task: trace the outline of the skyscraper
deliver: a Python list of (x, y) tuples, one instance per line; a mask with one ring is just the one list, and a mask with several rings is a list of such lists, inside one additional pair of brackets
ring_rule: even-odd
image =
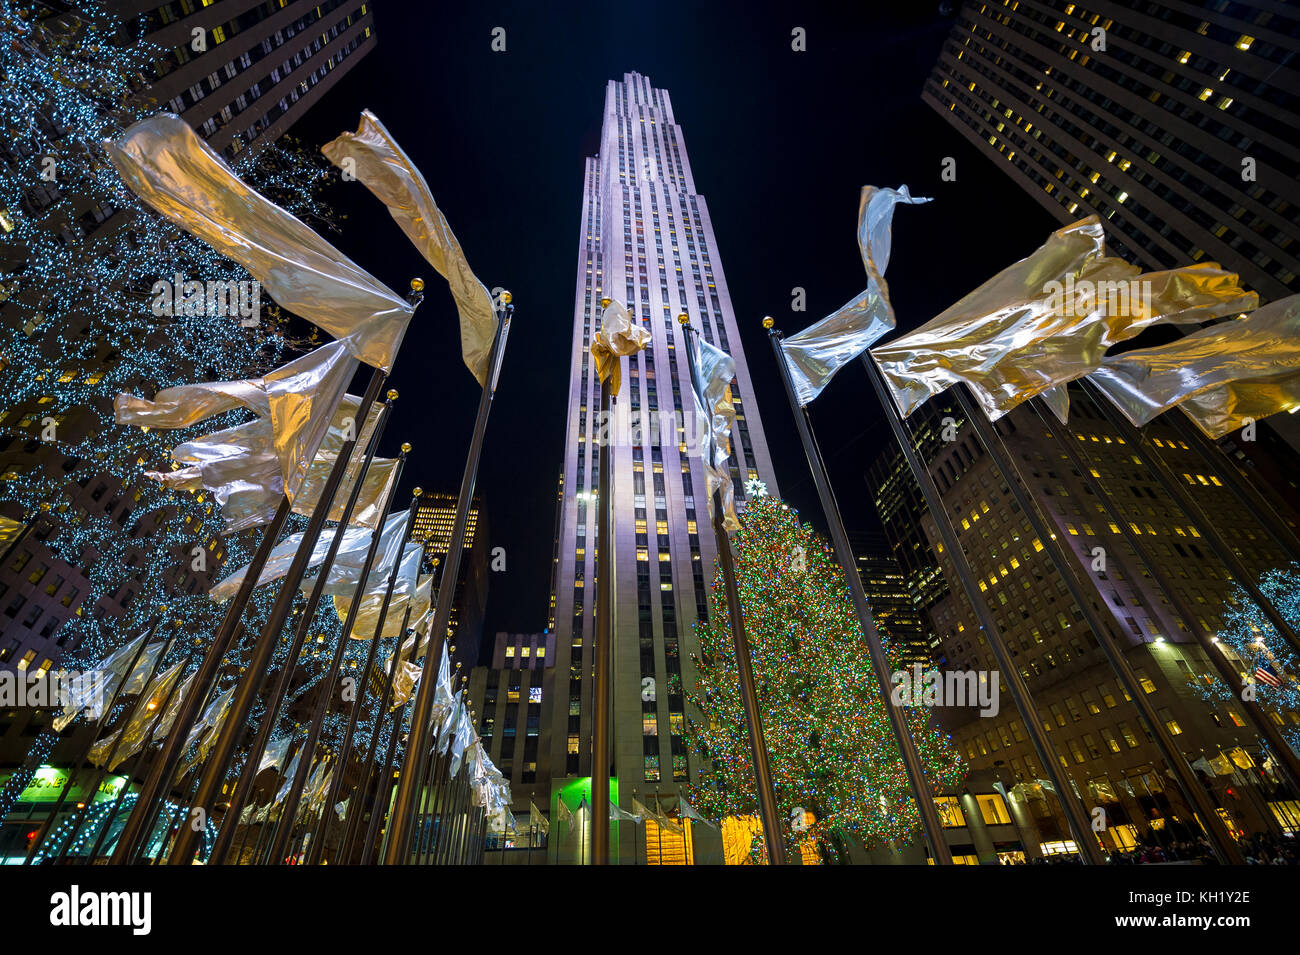
[[(466, 669), (478, 666), (489, 583), (489, 524), (483, 499), (476, 495), (469, 510), (462, 555), (448, 627), (448, 635), (457, 649), (451, 664), (462, 663)], [(457, 505), (456, 493), (424, 490), (415, 504), (416, 512), (411, 538), (424, 546), (424, 572), (442, 573), (436, 567), (448, 554)]]
[[(1238, 704), (1208, 699), (1197, 688), (1215, 683), (1214, 667), (1192, 636), (1191, 627), (1213, 635), (1224, 625), (1223, 615), (1233, 590), (1233, 577), (1205, 541), (1205, 532), (1163, 494), (1155, 478), (1085, 393), (1074, 389), (1069, 426), (1059, 435), (1022, 404), (995, 424), (1034, 497), (1080, 569), (1087, 600), (1128, 660), (1161, 720), (1190, 763), (1203, 758), (1221, 767), (1207, 788), (1225, 821), (1253, 832), (1271, 823), (1294, 830), (1300, 823), (1288, 797), (1259, 771), (1267, 759)], [(1160, 755), (1043, 546), (966, 420), (955, 420), (950, 440), (925, 442), (926, 460), (991, 613), (1031, 693), (1062, 770), (1091, 806), (1104, 805), (1110, 824), (1104, 839), (1109, 847), (1124, 849), (1168, 819), (1188, 820), (1192, 811), (1164, 773)], [(949, 707), (935, 711), (974, 771), (1000, 772), (1007, 788), (1015, 787), (1012, 813), (1023, 813), (1042, 841), (1030, 854), (1064, 851), (1073, 844), (1058, 805), (1039, 788), (1043, 771), (1015, 706), (1004, 692), (1000, 711), (981, 718), (973, 708)], [(1251, 573), (1286, 565), (1286, 554), (1167, 422), (1148, 424), (1149, 454), (1158, 455), (1182, 480)], [(964, 672), (992, 671), (996, 662), (928, 512), (921, 511), (916, 520), (931, 559), (940, 567), (949, 587), (924, 614), (940, 643), (933, 660), (943, 669)], [(1192, 619), (1183, 618), (1123, 538), (1118, 521), (1124, 521), (1158, 562)], [(1121, 513), (1107, 513), (1056, 441), (1060, 436), (1076, 445), (1083, 462)], [(1277, 712), (1278, 726), (1294, 726), (1300, 715)], [(1220, 645), (1234, 668), (1248, 672), (1248, 664)]]
[(1300, 185), (1294, 148), (1286, 135), (1300, 124), (1300, 95), (1296, 95), (1300, 56), (1300, 11), (1289, 5), (1210, 2), (1130, 3), (1101, 1), (1059, 4), (992, 0), (964, 4), (921, 97), (1064, 223), (1098, 213), (1114, 253), (1155, 270), (1212, 259), (1239, 273), (1246, 285), (1267, 301), (1300, 291)]
[(163, 108), (182, 116), (210, 146), (228, 158), (276, 139), (376, 44), (372, 1), (350, 0), (262, 0), (256, 3), (216, 4), (208, 0), (172, 0), (158, 5), (154, 0), (104, 0), (107, 9), (143, 30), (146, 40), (161, 50), (150, 79), (149, 95)]
[[(735, 357), (737, 423), (731, 472), (739, 506), (744, 506), (746, 480), (759, 479), (775, 494), (775, 479), (706, 201), (699, 195), (669, 94), (635, 72), (607, 85), (599, 154), (585, 161), (579, 239), (565, 457), (561, 474), (552, 613), (556, 638), (556, 691), (551, 706), (553, 795), (590, 774), (596, 538), (594, 496), (598, 486), (600, 387), (588, 349), (600, 326), (602, 296), (624, 302), (652, 340), (643, 353), (629, 358), (615, 402), (615, 418), (632, 426), (612, 429), (613, 556), (615, 604), (613, 666), (614, 797), (626, 807), (635, 789), (644, 801), (660, 790), (663, 810), (673, 812), (677, 788), (708, 769), (687, 754), (685, 742), (686, 699), (695, 684), (689, 656), (699, 649), (691, 624), (706, 615), (715, 554), (703, 466), (692, 438), (690, 373), (677, 315), (685, 311), (704, 338)], [(631, 824), (624, 824), (616, 852), (628, 862), (634, 858)]]

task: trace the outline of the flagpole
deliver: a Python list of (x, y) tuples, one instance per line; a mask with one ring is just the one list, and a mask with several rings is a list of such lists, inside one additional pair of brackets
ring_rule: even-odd
[[(342, 739), (336, 764), (337, 768), (330, 781), (326, 805), (331, 806), (337, 801), (341, 792), (348, 763), (352, 753), (353, 737), (369, 690), (370, 678), (397, 580), (401, 571), (403, 554), (411, 537), (417, 512), (416, 500), (414, 496), (408, 510), (408, 516), (379, 611), (374, 634), (370, 638), (366, 657), (360, 671), (360, 688), (356, 699), (349, 709), (349, 718)], [(322, 814), (319, 830), (308, 852), (307, 863), (313, 865), (320, 864), (328, 815)], [(358, 587), (353, 601), (359, 605), (362, 601), (369, 582), (363, 578)], [(354, 792), (363, 796), (367, 781), (363, 773)], [(408, 600), (408, 612), (418, 590), (418, 566), (416, 580)], [(384, 716), (381, 711), (375, 714), (376, 735), (380, 730)], [(403, 454), (409, 453), (410, 444), (403, 444)], [(398, 647), (405, 633), (402, 629), (398, 635)], [(396, 670), (395, 665), (390, 671), (389, 682)]]
[[(598, 454), (599, 486), (597, 503), (596, 592), (592, 750), (592, 865), (609, 865), (609, 812), (611, 757), (611, 691), (612, 643), (614, 627), (614, 575), (612, 555), (612, 447), (614, 424), (612, 417), (613, 399), (611, 378), (601, 382), (600, 443)], [(621, 362), (621, 358), (614, 356), (612, 360)]]
[(895, 438), (918, 485), (955, 571), (974, 611), (1017, 708), (1021, 714), (1035, 751), (1049, 779), (1053, 784), (1083, 860), (1089, 864), (1101, 865), (1106, 863), (1081, 800), (1065, 783), (1054, 749), (1046, 737), (1031, 694), (1011, 656), (988, 606), (976, 586), (970, 565), (928, 468), (920, 459), (904, 429), (880, 371), (868, 352), (860, 356)]
[[(353, 793), (358, 796), (361, 803), (360, 809), (364, 809), (365, 798), (369, 793), (372, 786), (370, 777), (374, 770), (380, 737), (384, 725), (388, 720), (388, 705), (400, 659), (400, 651), (405, 635), (415, 597), (414, 592), (408, 600), (391, 657), (391, 662), (375, 712), (372, 733)], [(346, 823), (344, 837), (340, 842), (340, 853), (360, 835), (360, 820), (363, 814), (360, 810)], [(384, 606), (381, 610), (373, 648), (377, 649), (377, 645), (389, 607), (386, 598)], [(375, 824), (378, 814), (378, 791), (371, 813), (371, 825)], [(326, 828), (321, 825), (318, 844), (323, 844)], [(357, 700), (353, 710), (358, 713), (365, 696)], [(364, 680), (368, 687), (370, 679), (370, 667), (366, 668)], [(341, 793), (341, 772), (336, 778)], [(418, 651), (419, 637), (418, 632), (415, 636), (415, 644)], [(382, 783), (382, 779), (376, 779), (376, 791)], [(410, 513), (415, 514), (416, 508), (413, 500)], [(319, 853), (313, 853), (314, 861), (319, 861)], [(333, 805), (337, 798), (332, 798), (328, 804)], [(330, 797), (336, 797), (332, 787)]]
[(1132, 452), (1157, 480), (1165, 492), (1202, 531), (1204, 540), (1227, 567), (1240, 586), (1245, 590), (1281, 636), (1296, 652), (1300, 654), (1300, 637), (1258, 586), (1254, 577), (1220, 535), (1209, 516), (1199, 504), (1184, 491), (1166, 462), (1158, 454), (1148, 452), (1145, 446), (1148, 440), (1147, 434), (1134, 427), (1086, 378), (1080, 381), (1086, 392), (1112, 426), (1118, 428), (1132, 447)]
[[(160, 648), (150, 667), (135, 700), (122, 712), (117, 736), (95, 773), (92, 785), (88, 789), (88, 794), (54, 859), (55, 864), (63, 864), (73, 839), (82, 827), (93, 805), (94, 796), (106, 775), (123, 741), (123, 735), (140, 708), (148, 702), (149, 694), (160, 670), (164, 670), (163, 664), (166, 654), (174, 644), (175, 634), (174, 630)], [(101, 733), (109, 728), (107, 719), (104, 725), (97, 730), (86, 753), (86, 761), (90, 763), (90, 754)], [(147, 732), (141, 747), (145, 753), (149, 747), (149, 737)], [(172, 689), (179, 685), (183, 675), (179, 673)], [(123, 681), (124, 687), (132, 674), (129, 670)], [(170, 691), (166, 697), (170, 701)]]
[[(481, 451), (513, 314), (512, 294), (504, 290), (499, 296), (503, 306), (497, 313), (497, 326), (459, 495), (446, 562), (441, 578), (448, 582), (440, 587), (425, 663), (430, 674), (437, 673), (446, 638), (458, 578), (469, 511), (472, 501)], [(385, 852), (384, 864), (403, 864), (407, 862), (413, 819), (418, 807), (427, 754), (430, 731), (429, 721), (434, 700), (436, 679), (420, 681), (390, 825), (392, 829)]]
[(1031, 400), (1030, 405), (1048, 432), (1054, 435), (1072, 467), (1082, 478), (1103, 508), (1117, 518), (1116, 523), (1125, 542), (1133, 552), (1144, 570), (1170, 602), (1173, 609), (1184, 621), (1188, 631), (1243, 707), (1260, 737), (1278, 757), (1293, 788), (1300, 793), (1300, 760), (1256, 701), (1242, 699), (1241, 678), (1197, 621), (1196, 615), (1164, 571), (1159, 561), (1154, 559), (1144, 544), (1132, 532), (1112, 498), (1086, 464), (1066, 434), (1062, 433), (1037, 402)]
[[(239, 738), (247, 729), (247, 719), (260, 692), (278, 641), (278, 635), (295, 602), (300, 581), (305, 572), (345, 474), (356, 443), (356, 436), (344, 442), (306, 527), (295, 555), (237, 686), (230, 712), (212, 752), (207, 757), (190, 809), (191, 814), (198, 812), (205, 819), (213, 813), (226, 770)], [(376, 367), (357, 411), (356, 430), (360, 431), (383, 387), (388, 374)], [(199, 833), (191, 826), (182, 826), (169, 861), (173, 865), (190, 865)], [(343, 533), (343, 526), (335, 531), (336, 537)]]
[(117, 842), (111, 861), (113, 865), (127, 864), (144, 835), (143, 829), (156, 813), (154, 807), (162, 797), (181, 754), (181, 748), (196, 717), (207, 687), (214, 681), (224, 656), (229, 649), (251, 595), (289, 515), (291, 505), (287, 496), (282, 498), (274, 516), (263, 532), (263, 537), (236, 594), (231, 600), (221, 624), (208, 649), (192, 684), (193, 691), (182, 703), (178, 717), (155, 759)]
[(843, 572), (860, 625), (881, 694), (881, 703), (887, 714), (917, 807), (922, 829), (936, 864), (952, 865), (952, 858), (933, 799), (933, 786), (927, 783), (921, 758), (909, 730), (903, 708), (892, 704), (891, 668), (884, 651), (833, 491), (806, 409), (798, 403), (786, 358), (781, 347), (782, 332), (773, 328), (774, 320), (770, 316), (763, 318), (763, 327), (768, 330), (769, 337), (832, 540), (835, 556)]
[(1112, 668), (1136, 706), (1166, 764), (1173, 772), (1190, 805), (1202, 818), (1202, 824), (1222, 861), (1232, 865), (1245, 864), (1240, 851), (1228, 834), (1213, 806), (1191, 772), (1186, 760), (1148, 699), (1128, 661), (1085, 593), (1077, 575), (1075, 563), (1068, 558), (1060, 540), (1029, 492), (1019, 468), (994, 427), (966, 393), (964, 386), (959, 385), (951, 390), (999, 473), (1005, 478), (1015, 500), (1045, 548), (1050, 559)]
[[(282, 810), (277, 819), (272, 840), (268, 843), (272, 864), (280, 864), (274, 860), (285, 858), (282, 854), (287, 845), (291, 830), (296, 822), (296, 810), (323, 727), (324, 720), (338, 685), (343, 656), (348, 645), (361, 603), (359, 596), (369, 578), (382, 541), (391, 510), (394, 494), (385, 498), (377, 525), (372, 535), (359, 574), (360, 583), (356, 595), (349, 606), (326, 675), (323, 679), (307, 735), (298, 752), (299, 761), (286, 799), (292, 814)], [(404, 451), (399, 454), (397, 468), (399, 479), (407, 456)], [(396, 559), (400, 562), (400, 551)]]
[[(54, 820), (58, 816), (77, 777), (85, 770), (90, 750), (103, 727), (91, 735), (85, 751), (77, 761), (77, 766), (70, 774), (62, 789), (58, 800), (43, 822), (26, 855), (23, 865), (30, 865), (32, 859), (42, 845), (52, 829)], [(139, 637), (139, 646), (132, 656), (120, 682), (114, 690), (110, 699), (95, 719), (95, 723), (106, 722), (128, 682), (130, 677), (153, 636), (160, 618), (156, 615), (148, 625), (148, 633)]]
[[(760, 813), (771, 865), (787, 865), (787, 859), (760, 713), (758, 708), (753, 666), (742, 605), (739, 597), (730, 538), (726, 530), (722, 493), (720, 487), (713, 491), (712, 521), (719, 566), (722, 572), (733, 645), (736, 658), (739, 689), (747, 727)], [(706, 415), (711, 417), (713, 409), (708, 408), (697, 366), (694, 333), (687, 313), (677, 316), (684, 333), (692, 386)], [(713, 466), (712, 456), (714, 447), (712, 428), (708, 426), (704, 444), (706, 479)], [(704, 430), (696, 427), (697, 434), (703, 434)]]
[(291, 677), (296, 669), (303, 645), (320, 603), (327, 578), (341, 546), (345, 529), (349, 527), (359, 497), (395, 399), (399, 393), (390, 388), (370, 438), (361, 464), (326, 554), (320, 565), (315, 583), (300, 617), (293, 640), (264, 709), (255, 740), (248, 750), (242, 770), (233, 790), (210, 857), (217, 864), (224, 864), (238, 824), (238, 819), (256, 776), (265, 747), (279, 717), (279, 712)]

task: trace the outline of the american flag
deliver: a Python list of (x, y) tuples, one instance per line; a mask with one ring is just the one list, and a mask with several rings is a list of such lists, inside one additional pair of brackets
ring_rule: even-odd
[(1276, 688), (1281, 687), (1281, 680), (1268, 661), (1262, 659), (1257, 665), (1255, 676), (1257, 680), (1270, 686)]

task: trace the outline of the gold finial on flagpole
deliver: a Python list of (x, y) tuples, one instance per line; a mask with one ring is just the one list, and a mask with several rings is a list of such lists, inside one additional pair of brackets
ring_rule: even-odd
[(769, 329), (773, 328), (774, 324), (774, 319), (770, 315), (764, 317), (762, 321), (762, 325), (765, 329)]
[(404, 454), (409, 454), (412, 449), (412, 445), (408, 442), (404, 442), (401, 446), (401, 452)]
[(512, 293), (508, 290), (503, 290), (500, 294), (500, 300), (503, 304), (508, 305), (512, 303), (513, 298)]
[(425, 283), (423, 279), (418, 277), (412, 279), (410, 283), (410, 288), (414, 291), (418, 292), (423, 291), (425, 287)]
[(413, 489), (413, 496), (418, 498), (418, 497), (422, 496), (422, 488), (418, 487)]
[(398, 391), (395, 389), (389, 389), (387, 393), (387, 398), (389, 401), (393, 401), (397, 400), (398, 396)]
[(612, 299), (605, 297), (600, 298), (600, 303), (603, 308), (609, 307), (612, 303)]
[(682, 311), (677, 317), (679, 324), (684, 326), (689, 325), (690, 320), (688, 314)]

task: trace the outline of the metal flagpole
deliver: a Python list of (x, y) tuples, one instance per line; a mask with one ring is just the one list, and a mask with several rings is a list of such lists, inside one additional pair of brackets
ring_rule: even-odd
[(1030, 401), (1031, 406), (1048, 432), (1054, 435), (1072, 467), (1078, 472), (1102, 507), (1117, 518), (1116, 523), (1125, 542), (1133, 552), (1144, 570), (1170, 602), (1173, 609), (1184, 621), (1187, 629), (1223, 680), (1246, 710), (1253, 726), (1272, 752), (1276, 754), (1293, 788), (1300, 793), (1300, 760), (1256, 701), (1242, 699), (1241, 675), (1229, 664), (1211, 638), (1197, 622), (1195, 614), (1164, 571), (1159, 561), (1154, 559), (1144, 544), (1132, 532), (1110, 495), (1093, 475), (1073, 445), (1037, 402)]
[(1053, 748), (1047, 739), (1031, 694), (1011, 656), (988, 606), (975, 585), (972, 570), (927, 466), (922, 462), (903, 428), (883, 378), (870, 355), (866, 354), (861, 358), (896, 440), (921, 490), (944, 547), (948, 551), (955, 571), (974, 611), (1017, 708), (1021, 714), (1035, 751), (1055, 789), (1082, 857), (1088, 864), (1104, 864), (1105, 860), (1081, 800), (1066, 784)]
[[(393, 495), (389, 495), (384, 502), (379, 520), (372, 536), (360, 571), (358, 588), (348, 610), (326, 675), (323, 679), (307, 735), (299, 752), (299, 761), (287, 799), (291, 805), (292, 815), (282, 810), (278, 816), (272, 840), (268, 845), (275, 852), (284, 852), (290, 833), (282, 830), (291, 830), (295, 824), (297, 804), (307, 780), (311, 762), (322, 731), (325, 717), (338, 685), (341, 665), (361, 604), (359, 597), (370, 577), (392, 506)], [(402, 451), (398, 458), (396, 481), (400, 479), (407, 452)], [(284, 856), (272, 854), (272, 861)], [(400, 552), (397, 557), (400, 563)]]
[[(499, 294), (503, 306), (497, 316), (498, 323), (461, 486), (443, 577), (448, 583), (440, 587), (425, 664), (428, 673), (436, 675), (446, 639), (459, 571), (468, 519), (486, 427), (497, 383), (513, 313), (512, 296), (507, 290)], [(428, 756), (429, 726), (437, 680), (430, 678), (419, 683), (406, 752), (390, 822), (391, 832), (385, 852), (385, 864), (399, 864), (407, 861), (414, 816), (418, 808), (421, 785)]]
[(259, 769), (262, 756), (279, 717), (279, 713), (291, 678), (297, 667), (301, 651), (323, 595), (324, 587), (343, 539), (343, 535), (350, 522), (397, 393), (390, 388), (372, 434), (327, 552), (319, 567), (315, 583), (300, 617), (291, 646), (265, 706), (256, 737), (248, 751), (211, 853), (211, 859), (220, 864), (224, 863), (239, 823), (239, 817)]
[[(597, 500), (596, 585), (592, 751), (592, 865), (603, 866), (609, 863), (609, 804), (611, 761), (611, 721), (612, 643), (614, 628), (614, 580), (612, 532), (613, 507), (612, 490), (613, 395), (611, 378), (601, 382), (600, 443), (598, 454), (599, 479)], [(602, 306), (608, 307), (609, 299), (602, 299)], [(621, 357), (613, 356), (613, 361), (622, 362)]]
[[(343, 479), (356, 444), (356, 436), (344, 442), (306, 527), (297, 550), (264, 626), (255, 644), (248, 664), (238, 683), (231, 705), (229, 716), (215, 745), (206, 760), (190, 809), (191, 817), (196, 815), (205, 820), (213, 813), (223, 780), (238, 740), (246, 731), (248, 717), (260, 692), (283, 626), (298, 595), (298, 589)], [(190, 864), (199, 833), (193, 826), (182, 826), (169, 861), (171, 865)], [(388, 376), (382, 369), (375, 369), (357, 412), (356, 430), (360, 431)], [(335, 529), (335, 537), (343, 535), (344, 526)]]
[[(402, 563), (402, 556), (410, 539), (417, 514), (416, 501), (414, 496), (408, 511), (408, 517), (379, 611), (374, 634), (370, 638), (367, 654), (361, 670), (360, 688), (357, 698), (350, 708), (349, 717), (336, 762), (336, 770), (331, 779), (325, 805), (334, 805), (339, 799), (352, 750), (354, 733), (369, 691), (370, 675), (375, 663), (379, 644)], [(318, 832), (312, 843), (308, 856), (308, 864), (318, 865), (324, 846), (324, 836), (329, 816), (322, 814)], [(363, 579), (356, 592), (355, 601), (360, 604), (368, 582)], [(354, 792), (361, 796), (367, 781), (363, 773)], [(375, 714), (375, 728), (377, 734), (383, 721), (383, 712)], [(417, 579), (408, 600), (408, 611), (418, 589), (418, 566)], [(396, 666), (389, 673), (389, 688)], [(409, 444), (403, 446), (403, 453), (409, 453)], [(405, 630), (399, 630), (398, 646)]]
[[(135, 699), (122, 713), (118, 735), (96, 771), (85, 801), (81, 805), (68, 834), (55, 857), (55, 864), (62, 864), (74, 837), (79, 832), (94, 804), (94, 797), (107, 774), (123, 741), (123, 735), (140, 708), (149, 702), (149, 692), (160, 671), (165, 671), (163, 664), (166, 654), (174, 647), (175, 630), (161, 646)], [(161, 716), (170, 700), (172, 693), (183, 681), (183, 669), (166, 695), (158, 715)], [(149, 734), (153, 732), (152, 720), (142, 743), (142, 750), (147, 753), (149, 746)], [(99, 734), (98, 730), (86, 754), (87, 762)], [(123, 679), (123, 687), (131, 675), (129, 670)], [(100, 731), (108, 728), (107, 719)]]
[(1147, 436), (1110, 405), (1109, 400), (1083, 378), (1082, 383), (1088, 395), (1110, 423), (1121, 431), (1132, 447), (1133, 454), (1156, 478), (1164, 490), (1202, 531), (1206, 542), (1250, 596), (1280, 635), (1300, 654), (1300, 637), (1258, 586), (1254, 577), (1215, 529), (1212, 520), (1200, 505), (1178, 485), (1177, 479), (1165, 461), (1157, 454), (1146, 450)]
[[(100, 732), (105, 727), (100, 727), (91, 736), (86, 750), (78, 761), (77, 766), (69, 775), (55, 805), (46, 817), (31, 844), (23, 864), (30, 865), (32, 859), (48, 836), (54, 825), (54, 821), (60, 812), (77, 777), (84, 771), (88, 761), (89, 752)], [(121, 680), (114, 690), (110, 699), (95, 722), (108, 719), (130, 677), (154, 634), (159, 619), (156, 615), (148, 625), (148, 633), (139, 636), (140, 645), (133, 655)]]
[(1224, 864), (1244, 865), (1244, 859), (1168, 731), (1148, 699), (1127, 659), (1088, 598), (1078, 577), (1076, 565), (1067, 555), (1057, 535), (1040, 509), (1037, 500), (1028, 493), (1024, 478), (1000, 435), (966, 393), (962, 385), (951, 389), (963, 412), (971, 422), (978, 439), (992, 459), (995, 467), (1005, 478), (1013, 496), (1046, 550), (1049, 557), (1111, 666), (1137, 708), (1166, 764), (1173, 772), (1190, 805), (1201, 817), (1203, 826)]
[[(784, 841), (758, 705), (751, 654), (736, 579), (731, 542), (724, 525), (723, 497), (720, 488), (713, 492), (712, 521), (719, 566), (722, 572), (737, 668), (739, 687), (749, 739), (761, 818), (770, 862), (774, 865), (787, 865)], [(686, 351), (692, 387), (708, 419), (712, 416), (699, 376), (694, 330), (686, 312), (677, 317), (685, 335)], [(711, 426), (695, 431), (703, 437), (706, 475), (713, 470), (714, 439)]]
[(863, 634), (881, 694), (881, 703), (887, 713), (917, 807), (924, 835), (936, 864), (952, 865), (952, 858), (932, 796), (933, 788), (927, 781), (919, 753), (908, 729), (904, 708), (892, 705), (891, 668), (884, 651), (833, 491), (806, 409), (799, 405), (781, 344), (782, 333), (773, 328), (773, 321), (770, 316), (763, 318), (763, 326), (767, 329), (777, 363), (833, 543), (835, 556), (843, 572)]
[(133, 856), (158, 810), (181, 755), (181, 750), (206, 695), (206, 688), (212, 684), (241, 623), (242, 614), (289, 515), (291, 505), (288, 497), (283, 497), (275, 514), (263, 533), (262, 541), (236, 594), (231, 600), (223, 620), (208, 649), (191, 686), (192, 690), (182, 702), (180, 712), (154, 761), (116, 844), (110, 864), (126, 864)]
[[(404, 639), (414, 600), (414, 593), (408, 600), (397, 635), (397, 640), (392, 653), (392, 660), (375, 712), (372, 733), (358, 777), (358, 784), (353, 791), (361, 804), (359, 809), (364, 809), (365, 799), (371, 788), (371, 775), (374, 770), (380, 735), (388, 716), (388, 704), (392, 694), (393, 685), (400, 660), (400, 649)], [(359, 822), (364, 812), (358, 811), (347, 823), (343, 843), (350, 845), (359, 834)], [(376, 649), (389, 607), (387, 600), (381, 610), (372, 649)], [(325, 829), (323, 825), (317, 837), (317, 844), (323, 847)], [(364, 696), (355, 703), (354, 712), (358, 713), (364, 700)], [(372, 808), (371, 816), (374, 820), (378, 815), (378, 802)], [(370, 671), (367, 667), (365, 679), (368, 685)], [(411, 507), (411, 514), (415, 514), (416, 509), (414, 500)], [(414, 637), (418, 649), (419, 637), (418, 632)], [(375, 781), (376, 790), (383, 780)], [(338, 777), (341, 792), (341, 773)]]

